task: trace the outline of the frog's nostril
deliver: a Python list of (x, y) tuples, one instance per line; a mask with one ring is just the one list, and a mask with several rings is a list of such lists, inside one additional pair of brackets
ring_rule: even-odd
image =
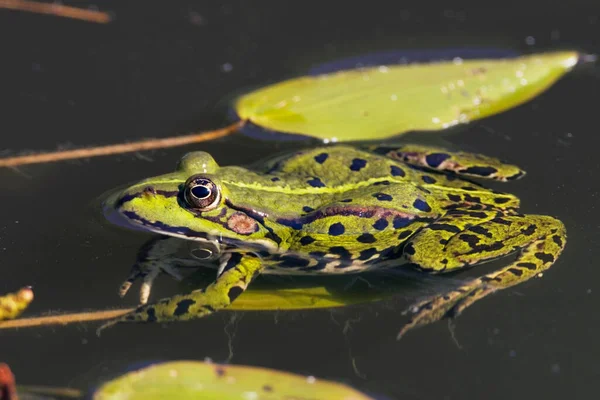
[(156, 195), (156, 190), (152, 187), (145, 187), (142, 192), (143, 197), (144, 196), (148, 196), (153, 197)]

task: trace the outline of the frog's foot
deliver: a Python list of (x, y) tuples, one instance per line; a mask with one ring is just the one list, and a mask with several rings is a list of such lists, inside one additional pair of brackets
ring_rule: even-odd
[[(408, 311), (413, 314), (412, 319), (401, 330), (398, 336), (400, 338), (411, 329), (428, 324), (446, 317), (454, 318), (461, 314), (466, 308), (482, 298), (496, 291), (519, 284), (535, 276), (539, 276), (553, 264), (562, 251), (566, 242), (566, 233), (563, 223), (551, 217), (535, 215), (506, 215), (488, 221), (482, 224), (469, 227), (468, 233), (460, 232), (456, 229), (450, 229), (450, 225), (446, 223), (447, 231), (425, 228), (421, 233), (424, 242), (416, 241), (409, 249), (409, 259), (414, 262), (423, 254), (424, 245), (441, 233), (449, 235), (443, 239), (444, 247), (440, 264), (433, 267), (472, 265), (520, 250), (520, 254), (514, 262), (499, 270), (466, 282), (457, 288), (442, 294), (433, 296), (410, 307)], [(430, 255), (423, 255), (430, 257), (429, 264), (436, 264)], [(497, 231), (501, 227), (504, 232)], [(445, 258), (451, 254), (453, 258)]]
[(505, 163), (497, 159), (483, 155), (461, 152), (452, 152), (441, 148), (418, 145), (411, 145), (389, 146), (369, 146), (370, 150), (410, 164), (429, 169), (453, 172), (457, 174), (466, 176), (504, 181), (518, 179), (524, 176), (525, 172), (516, 166)]
[(184, 260), (145, 260), (147, 261), (137, 263), (133, 266), (129, 276), (121, 285), (118, 292), (120, 297), (124, 297), (137, 279), (142, 279), (142, 284), (140, 288), (139, 300), (140, 304), (146, 304), (149, 298), (153, 284), (156, 278), (162, 273), (169, 275), (180, 282), (184, 278), (179, 271), (180, 268), (193, 267), (199, 267), (198, 263), (193, 260), (186, 261)]
[(121, 322), (160, 322), (190, 320), (202, 317), (229, 306), (246, 288), (251, 281), (262, 270), (262, 264), (259, 258), (252, 254), (233, 253), (229, 259), (224, 271), (214, 283), (203, 289), (196, 290), (188, 294), (163, 299), (151, 304), (142, 305), (135, 310), (103, 325), (98, 329), (97, 333), (106, 328)]
[(398, 340), (409, 330), (435, 322), (446, 317), (453, 318), (458, 317), (463, 310), (477, 300), (482, 298), (492, 293), (498, 289), (491, 286), (479, 286), (479, 280), (475, 280), (470, 284), (463, 285), (458, 289), (443, 295), (434, 296), (412, 305), (401, 314), (414, 314), (411, 319), (400, 331), (397, 337)]

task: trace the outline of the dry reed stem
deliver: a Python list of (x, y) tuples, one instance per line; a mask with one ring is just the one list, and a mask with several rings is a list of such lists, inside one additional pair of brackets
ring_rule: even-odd
[(101, 156), (120, 154), (124, 153), (181, 146), (189, 144), (204, 142), (227, 136), (239, 129), (244, 124), (242, 120), (224, 128), (198, 133), (161, 139), (152, 139), (135, 142), (120, 144), (70, 150), (0, 158), (0, 167), (15, 167), (30, 164), (61, 161), (65, 160), (87, 158)]
[(96, 23), (107, 23), (111, 21), (111, 16), (107, 13), (99, 11), (76, 8), (54, 3), (45, 3), (23, 0), (0, 0), (0, 8), (9, 9), (40, 14), (44, 14)]

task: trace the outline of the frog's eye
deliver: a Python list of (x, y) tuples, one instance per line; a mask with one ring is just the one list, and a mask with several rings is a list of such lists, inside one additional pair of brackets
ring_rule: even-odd
[(193, 176), (188, 179), (185, 185), (184, 197), (188, 205), (201, 211), (207, 211), (215, 208), (218, 204), (220, 200), (220, 194), (218, 186), (213, 182), (205, 177)]

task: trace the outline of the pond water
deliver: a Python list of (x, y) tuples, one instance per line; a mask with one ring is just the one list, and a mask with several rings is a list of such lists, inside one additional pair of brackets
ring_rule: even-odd
[[(150, 362), (180, 359), (213, 360), (273, 368), (345, 382), (356, 388), (393, 399), (463, 399), (588, 398), (598, 393), (600, 317), (596, 307), (600, 301), (598, 176), (598, 114), (600, 75), (591, 67), (570, 74), (537, 99), (508, 112), (438, 136), (435, 141), (509, 160), (528, 171), (527, 178), (501, 186), (522, 199), (523, 212), (554, 215), (566, 223), (569, 239), (564, 253), (544, 277), (496, 294), (471, 307), (456, 322), (454, 338), (444, 321), (413, 331), (398, 342), (395, 335), (406, 320), (400, 313), (409, 301), (401, 295), (381, 302), (336, 309), (287, 312), (225, 312), (187, 323), (117, 326), (96, 337), (97, 323), (0, 331), (0, 360), (9, 363), (20, 383), (91, 388), (110, 378)], [(104, 0), (96, 6), (117, 16), (112, 24), (102, 25), (9, 11), (0, 11), (0, 31), (5, 40), (1, 71), (3, 115), (0, 119), (1, 147), (11, 151), (53, 149), (58, 145), (107, 144), (215, 128), (226, 125), (227, 102), (241, 92), (306, 72), (316, 64), (364, 53), (393, 49), (464, 47), (506, 48), (525, 52), (562, 49), (599, 53), (600, 6), (574, 1), (563, 7), (520, 2), (519, 6), (484, 6), (481, 1), (452, 8), (448, 5), (411, 7), (319, 2), (155, 2), (151, 5)], [(101, 194), (116, 186), (172, 170), (182, 153), (194, 149), (206, 150), (221, 164), (245, 164), (279, 151), (308, 145), (296, 142), (264, 142), (238, 135), (195, 146), (85, 160), (0, 170), (3, 193), (0, 214), (0, 293), (32, 284), (37, 298), (25, 315), (56, 311), (94, 310), (135, 305), (135, 293), (122, 300), (115, 293), (148, 235), (112, 227), (103, 220), (99, 207)], [(156, 284), (154, 298), (176, 293), (177, 285), (166, 277)], [(418, 142), (424, 136), (415, 134), (405, 139)]]

